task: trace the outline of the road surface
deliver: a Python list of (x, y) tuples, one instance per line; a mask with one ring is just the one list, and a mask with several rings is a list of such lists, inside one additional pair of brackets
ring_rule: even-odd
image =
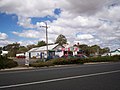
[(0, 72), (0, 90), (4, 89), (5, 90), (120, 90), (120, 62), (115, 62), (117, 63), (98, 64), (86, 65), (76, 65), (64, 67), (48, 68), (42, 69), (38, 69), (22, 71)]

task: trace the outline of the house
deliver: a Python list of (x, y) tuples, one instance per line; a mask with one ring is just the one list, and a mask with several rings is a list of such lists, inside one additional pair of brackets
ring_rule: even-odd
[[(79, 50), (79, 48), (75, 46), (64, 45), (62, 46), (63, 45), (54, 44), (52, 45), (48, 45), (48, 57), (49, 56), (53, 57), (56, 56), (60, 57), (67, 54), (73, 55), (77, 55)], [(47, 58), (47, 48), (46, 50), (47, 47), (45, 46), (41, 46), (43, 47), (38, 47), (30, 49), (29, 51), (25, 53), (25, 56), (31, 58)]]
[(8, 51), (2, 51), (1, 55), (7, 55), (8, 53)]
[(116, 49), (116, 50), (110, 52), (109, 55), (112, 56), (116, 55), (120, 55), (120, 49)]
[(65, 44), (63, 49), (62, 47), (63, 55), (67, 54), (71, 55), (75, 55), (80, 54), (80, 49), (76, 46), (71, 46), (67, 44), (66, 46)]
[[(28, 52), (26, 52), (25, 56), (28, 56), (30, 58), (47, 58), (47, 47), (45, 46), (41, 46), (43, 47), (38, 47), (30, 49)], [(63, 46), (56, 44), (52, 45), (48, 45), (48, 56), (56, 56), (54, 55), (62, 56), (62, 52), (63, 54), (62, 50)]]
[(25, 58), (25, 53), (18, 53), (20, 54), (16, 54), (16, 58)]

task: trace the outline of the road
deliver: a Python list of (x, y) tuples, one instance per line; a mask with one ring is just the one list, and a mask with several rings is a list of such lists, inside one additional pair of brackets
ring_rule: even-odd
[(31, 70), (21, 71), (17, 71), (11, 72), (13, 71), (5, 72), (0, 72), (0, 90), (4, 89), (5, 90), (120, 90), (120, 62), (116, 62), (116, 63), (96, 64), (88, 65), (76, 65), (64, 67), (59, 67), (53, 68), (55, 67), (49, 68), (37, 69)]

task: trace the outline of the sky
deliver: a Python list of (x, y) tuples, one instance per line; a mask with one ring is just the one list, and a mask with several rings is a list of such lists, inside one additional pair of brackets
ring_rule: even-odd
[(45, 41), (45, 28), (39, 26), (44, 26), (46, 21), (48, 25), (48, 33), (49, 43), (54, 43), (59, 34), (63, 34), (67, 39), (69, 44), (73, 45), (79, 42), (80, 44), (95, 45), (99, 45), (104, 48), (104, 47), (108, 47), (112, 50), (114, 50), (118, 48), (120, 48), (120, 0), (0, 0), (0, 46), (5, 46), (5, 45), (17, 42), (25, 46), (31, 44), (37, 44), (37, 42), (43, 40)]

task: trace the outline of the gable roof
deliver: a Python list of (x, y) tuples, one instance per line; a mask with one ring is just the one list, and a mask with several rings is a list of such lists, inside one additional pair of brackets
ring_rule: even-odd
[(116, 50), (110, 52), (110, 53), (119, 52), (120, 52), (120, 49), (116, 49)]
[[(30, 49), (28, 52), (39, 52), (46, 51), (46, 46), (41, 46), (43, 47), (38, 47)], [(57, 44), (53, 44), (55, 45), (48, 45), (48, 50), (52, 50), (59, 45)]]

